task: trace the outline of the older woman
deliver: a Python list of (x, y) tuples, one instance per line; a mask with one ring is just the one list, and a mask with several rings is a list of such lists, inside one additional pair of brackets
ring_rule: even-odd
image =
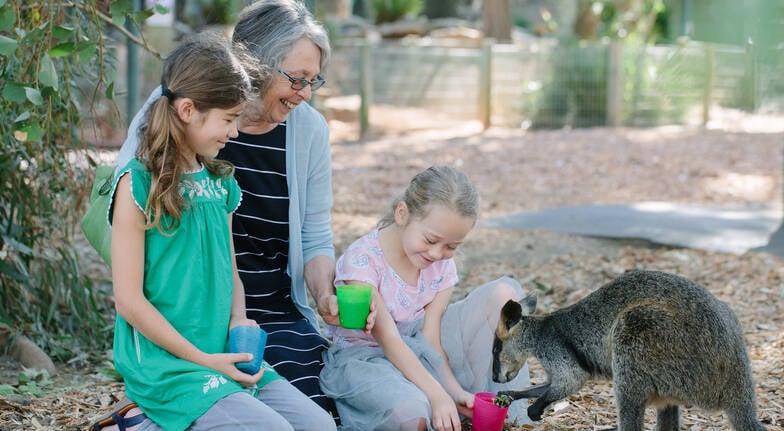
[(320, 334), (316, 314), (308, 305), (307, 287), (323, 319), (329, 323), (336, 323), (337, 305), (332, 284), (334, 277), (334, 254), (330, 212), (332, 201), (329, 131), (324, 117), (307, 103), (324, 82), (320, 74), (328, 62), (330, 50), (327, 34), (302, 4), (294, 0), (261, 0), (245, 8), (240, 14), (233, 36), (234, 42), (245, 46), (263, 63), (273, 68), (274, 77), (271, 84), (256, 101), (247, 107), (239, 121), (239, 136), (228, 142), (218, 157), (231, 161), (236, 167), (236, 177), (243, 192), (243, 201), (234, 218), (234, 242), (238, 268), (245, 287), (248, 316), (258, 322), (269, 334), (265, 359), (281, 374), (325, 409), (333, 411), (333, 403), (320, 392), (318, 376), (323, 363), (321, 355), (327, 344)]
[[(332, 201), (329, 131), (325, 118), (307, 103), (325, 81), (320, 75), (330, 56), (330, 46), (326, 31), (300, 2), (293, 0), (259, 0), (242, 10), (234, 30), (233, 41), (249, 50), (262, 63), (271, 67), (275, 75), (271, 83), (257, 98), (246, 105), (238, 124), (239, 136), (229, 141), (217, 157), (233, 162), (236, 168), (235, 176), (243, 192), (242, 203), (233, 218), (233, 235), (237, 265), (245, 290), (248, 315), (269, 333), (264, 358), (280, 374), (324, 409), (334, 414), (334, 403), (320, 391), (318, 376), (323, 365), (322, 354), (328, 344), (320, 334), (317, 316), (308, 304), (307, 291), (311, 295), (323, 320), (330, 324), (339, 325), (334, 287), (334, 252), (330, 213)], [(123, 166), (134, 154), (138, 145), (137, 132), (143, 120), (144, 106), (129, 128), (129, 135), (118, 157), (118, 165)], [(160, 89), (156, 89), (146, 104), (160, 97)], [(376, 314), (371, 313), (368, 319), (368, 331)]]

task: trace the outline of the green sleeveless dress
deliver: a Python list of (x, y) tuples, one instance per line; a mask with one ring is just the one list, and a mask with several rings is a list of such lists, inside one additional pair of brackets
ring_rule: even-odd
[[(234, 177), (217, 177), (203, 168), (197, 172), (183, 175), (179, 187), (185, 204), (179, 227), (165, 235), (153, 228), (145, 232), (144, 295), (181, 334), (198, 348), (207, 353), (226, 353), (233, 287), (233, 276), (228, 217), (240, 204), (241, 192)], [(148, 417), (166, 430), (183, 431), (218, 400), (230, 394), (246, 389), (220, 372), (175, 357), (147, 339), (118, 315), (116, 319), (113, 349), (115, 368), (124, 377), (126, 395), (138, 404)], [(152, 178), (142, 163), (133, 158), (115, 177), (112, 192), (114, 197), (119, 178), (130, 173), (133, 198), (141, 210), (145, 208)], [(265, 374), (257, 387), (281, 377), (264, 361)]]

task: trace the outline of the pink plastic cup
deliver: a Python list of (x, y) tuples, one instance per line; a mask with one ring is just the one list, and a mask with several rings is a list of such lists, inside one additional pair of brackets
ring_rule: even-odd
[(472, 431), (501, 431), (507, 415), (508, 407), (500, 407), (494, 404), (493, 401), (495, 394), (488, 392), (477, 392), (475, 397), (472, 420)]

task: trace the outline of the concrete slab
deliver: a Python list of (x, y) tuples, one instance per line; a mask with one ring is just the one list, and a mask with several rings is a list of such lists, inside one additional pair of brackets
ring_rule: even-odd
[(640, 202), (638, 203), (577, 206), (555, 208), (481, 220), (479, 225), (488, 228), (524, 230), (543, 230), (599, 237), (644, 239), (659, 244), (741, 254), (753, 249), (760, 249), (767, 246), (772, 235), (781, 223), (782, 217), (779, 212), (767, 210), (727, 209), (684, 205), (665, 202)]

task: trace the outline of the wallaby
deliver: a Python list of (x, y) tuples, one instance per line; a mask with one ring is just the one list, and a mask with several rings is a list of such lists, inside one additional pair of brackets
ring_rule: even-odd
[(535, 356), (547, 374), (547, 382), (519, 391), (502, 391), (513, 398), (538, 398), (528, 408), (528, 416), (537, 422), (548, 405), (577, 391), (589, 378), (612, 379), (618, 410), (618, 430), (623, 431), (643, 431), (645, 406), (652, 405), (657, 408), (657, 431), (677, 431), (680, 420), (679, 405), (694, 405), (707, 410), (723, 410), (737, 431), (766, 430), (757, 418), (751, 369), (740, 323), (730, 308), (697, 283), (677, 275), (654, 271), (632, 271), (624, 274), (572, 305), (546, 315), (532, 316), (536, 306), (536, 295), (530, 295), (517, 302), (509, 300), (503, 307), (493, 346), (493, 379), (500, 383), (512, 381), (529, 356)]

